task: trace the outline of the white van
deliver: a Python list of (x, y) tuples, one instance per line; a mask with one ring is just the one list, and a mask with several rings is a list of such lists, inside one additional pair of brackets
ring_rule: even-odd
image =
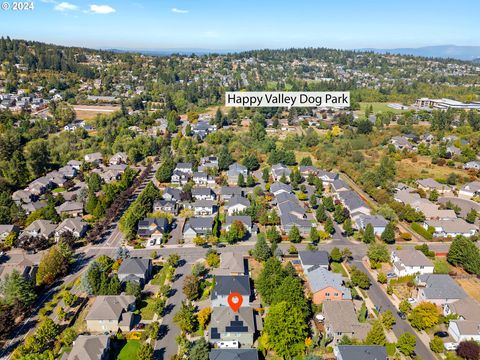
[(446, 342), (448, 343), (444, 343), (444, 346), (446, 350), (451, 351), (455, 351), (458, 347), (458, 343), (450, 342)]

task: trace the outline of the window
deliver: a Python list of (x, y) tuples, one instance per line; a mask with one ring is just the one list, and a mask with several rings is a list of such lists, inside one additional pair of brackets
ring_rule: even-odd
[(338, 293), (334, 293), (334, 295), (336, 298), (339, 294)]
[(326, 292), (328, 293), (325, 293), (325, 296), (328, 297), (330, 296), (330, 293)]

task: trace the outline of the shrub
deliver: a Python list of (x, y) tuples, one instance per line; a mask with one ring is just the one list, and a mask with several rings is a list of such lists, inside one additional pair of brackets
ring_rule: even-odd
[(423, 237), (428, 240), (432, 240), (433, 236), (433, 232), (427, 230), (417, 223), (415, 222), (414, 221), (411, 225), (411, 228), (417, 233)]
[(412, 235), (410, 233), (406, 232), (402, 232), (401, 234), (400, 232), (400, 236), (403, 240), (407, 241), (410, 241), (412, 239)]
[(443, 342), (441, 339), (441, 338), (435, 336), (430, 342), (429, 345), (430, 349), (435, 353), (441, 353), (444, 351), (444, 347)]

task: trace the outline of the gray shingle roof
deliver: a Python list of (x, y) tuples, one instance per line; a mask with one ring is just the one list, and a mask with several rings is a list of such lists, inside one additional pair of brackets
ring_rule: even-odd
[(229, 307), (223, 306), (221, 307), (213, 307), (210, 326), (210, 335), (212, 339), (219, 339), (219, 334), (224, 333), (255, 333), (255, 322), (252, 307), (241, 307), (237, 312), (233, 312)]
[(212, 299), (216, 299), (217, 296), (227, 296), (232, 293), (236, 292), (242, 295), (250, 296), (251, 293), (249, 276), (246, 275), (242, 276), (216, 276), (215, 281), (215, 285), (214, 289), (212, 293)]
[(343, 360), (385, 360), (388, 358), (385, 346), (367, 345), (339, 345), (338, 350)]
[(86, 320), (119, 320), (122, 313), (127, 310), (130, 304), (135, 303), (135, 297), (131, 295), (114, 295), (110, 296), (98, 296), (95, 301), (86, 317)]
[(143, 274), (148, 270), (151, 263), (151, 259), (137, 258), (128, 258), (123, 261), (118, 270), (118, 274)]
[(259, 360), (257, 349), (212, 349), (209, 354), (209, 360)]
[(418, 276), (419, 282), (427, 284), (424, 289), (424, 293), (427, 299), (461, 299), (467, 297), (467, 295), (463, 289), (448, 275), (444, 274), (424, 274)]
[(343, 285), (344, 280), (341, 274), (334, 273), (321, 267), (314, 267), (305, 273), (308, 280), (309, 285), (312, 292), (314, 293), (323, 289), (327, 287), (332, 287), (336, 289), (343, 294), (343, 299), (351, 299), (351, 291)]
[(298, 254), (301, 261), (303, 265), (328, 265), (329, 263), (329, 255), (327, 251), (300, 251)]
[(70, 360), (100, 360), (102, 355), (107, 348), (109, 343), (109, 335), (79, 335), (75, 341), (71, 351), (67, 359)]

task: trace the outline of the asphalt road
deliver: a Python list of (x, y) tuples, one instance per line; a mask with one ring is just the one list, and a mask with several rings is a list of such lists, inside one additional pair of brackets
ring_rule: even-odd
[(398, 316), (396, 308), (388, 298), (384, 291), (380, 287), (377, 282), (372, 276), (361, 261), (353, 261), (354, 265), (368, 275), (372, 284), (367, 291), (368, 296), (378, 308), (380, 313), (382, 313), (387, 310), (391, 310), (395, 317), (396, 323), (393, 327), (393, 331), (398, 338), (402, 333), (408, 332), (416, 336), (417, 340), (415, 349), (416, 355), (425, 360), (436, 360), (435, 356), (431, 352), (420, 339), (417, 335), (415, 331), (407, 321), (402, 319)]

